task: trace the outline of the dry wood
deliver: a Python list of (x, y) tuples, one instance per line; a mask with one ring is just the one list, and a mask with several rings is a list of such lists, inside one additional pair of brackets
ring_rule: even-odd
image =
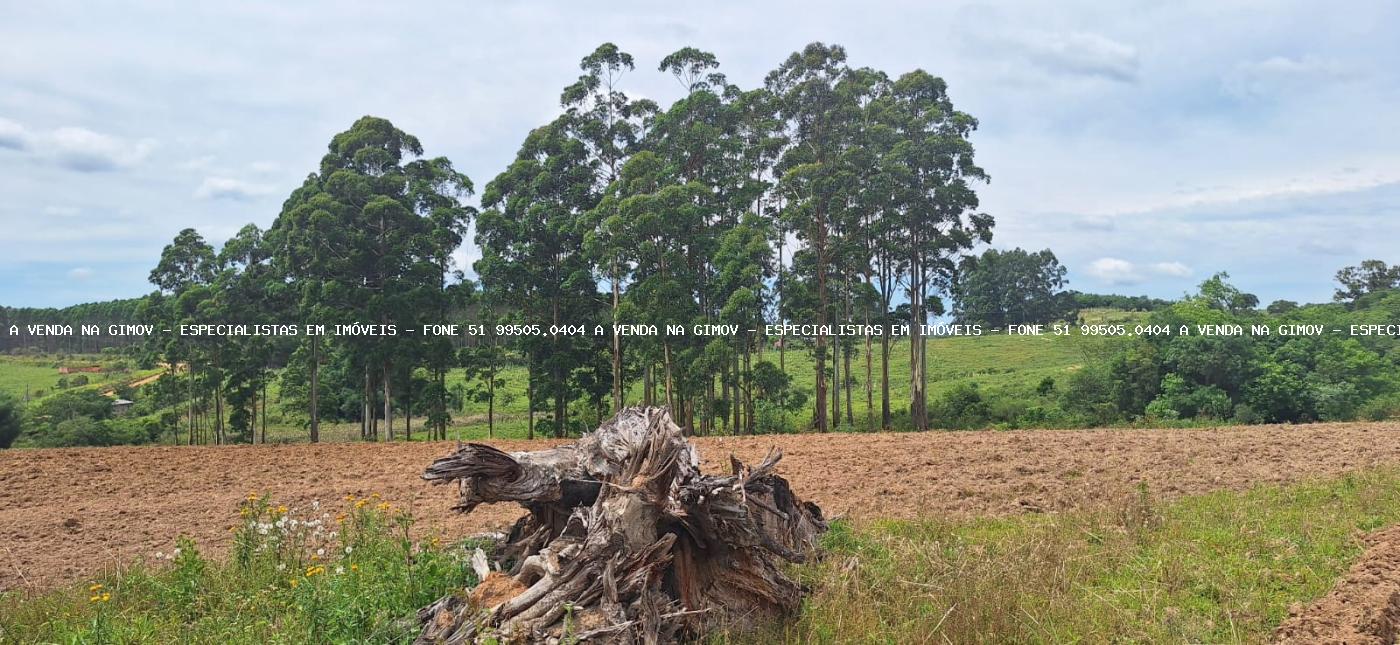
[(419, 612), (424, 628), (418, 643), (549, 642), (661, 643), (696, 637), (718, 627), (746, 628), (791, 616), (799, 606), (803, 589), (783, 573), (782, 564), (811, 558), (826, 524), (817, 505), (799, 499), (774, 469), (782, 454), (776, 449), (752, 469), (731, 456), (730, 475), (701, 475), (698, 455), (663, 408), (628, 408), (573, 444), (538, 451), (509, 453), (481, 444), (468, 444), (429, 465), (422, 477), (436, 483), (459, 482), (458, 511), (469, 512), (480, 504), (513, 500), (528, 510), (494, 551), (499, 571), (488, 572), (476, 588), (448, 595)]

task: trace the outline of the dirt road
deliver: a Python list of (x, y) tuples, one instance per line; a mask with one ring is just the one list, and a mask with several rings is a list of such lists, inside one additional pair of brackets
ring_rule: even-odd
[[(800, 495), (818, 502), (828, 514), (857, 518), (905, 518), (935, 514), (973, 515), (1052, 511), (1128, 492), (1144, 481), (1155, 495), (1170, 497), (1216, 489), (1299, 480), (1382, 464), (1400, 464), (1400, 423), (1241, 427), (1195, 430), (1119, 430), (800, 435), (697, 439), (707, 470), (722, 468), (730, 453), (756, 463), (772, 445), (780, 446), (787, 454), (779, 468)], [(99, 569), (169, 550), (179, 534), (189, 535), (207, 548), (222, 549), (239, 503), (249, 492), (270, 493), (280, 502), (302, 507), (316, 500), (336, 505), (345, 495), (379, 493), (386, 499), (412, 509), (421, 530), (450, 536), (508, 525), (521, 511), (513, 506), (483, 507), (465, 519), (449, 511), (454, 490), (426, 485), (417, 477), (426, 464), (452, 449), (452, 443), (343, 444), (216, 447), (137, 447), (0, 451), (0, 589), (41, 588), (85, 579)], [(548, 443), (496, 442), (505, 450), (534, 449)]]

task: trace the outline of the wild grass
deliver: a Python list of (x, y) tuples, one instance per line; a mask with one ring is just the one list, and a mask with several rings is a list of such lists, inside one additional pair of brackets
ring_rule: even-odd
[(60, 380), (65, 378), (70, 382), (80, 375), (87, 380), (87, 385), (71, 386), (67, 390), (95, 389), (104, 391), (116, 385), (159, 373), (159, 369), (147, 370), (131, 369), (124, 371), (109, 371), (60, 375), (57, 368), (62, 365), (76, 366), (99, 365), (109, 369), (120, 361), (129, 365), (134, 362), (129, 359), (104, 355), (75, 355), (62, 358), (51, 356), (0, 356), (0, 393), (8, 394), (20, 400), (36, 400), (65, 390), (56, 387)]
[(1380, 471), (1285, 487), (1267, 486), (1244, 492), (1219, 492), (1161, 504), (1148, 489), (1089, 511), (966, 521), (940, 520), (837, 523), (823, 540), (827, 553), (820, 563), (799, 567), (801, 579), (814, 590), (796, 623), (768, 633), (726, 636), (721, 640), (739, 642), (864, 643), (1038, 643), (1161, 642), (1253, 643), (1265, 641), (1295, 603), (1305, 603), (1323, 594), (1360, 553), (1360, 534), (1400, 520), (1400, 471)]
[(227, 557), (207, 557), (190, 541), (183, 538), (175, 549), (109, 572), (81, 585), (37, 595), (14, 592), (0, 595), (0, 643), (385, 643), (410, 641), (417, 635), (416, 610), (448, 592), (474, 583), (469, 563), (472, 543), (445, 544), (435, 537), (416, 542), (408, 537), (413, 518), (375, 496), (293, 510), (253, 493), (239, 510), (243, 521), (232, 530)]
[[(1400, 520), (1400, 470), (1378, 470), (1307, 483), (1201, 495), (1162, 504), (1147, 488), (1078, 512), (1000, 518), (837, 522), (823, 539), (824, 557), (794, 570), (811, 593), (795, 621), (760, 632), (716, 634), (711, 641), (729, 643), (932, 643), (1263, 642), (1295, 603), (1305, 603), (1323, 594), (1361, 552), (1360, 535)], [(174, 553), (161, 554), (68, 588), (35, 595), (0, 594), (0, 643), (319, 643), (406, 642), (416, 635), (413, 613), (445, 593), (474, 583), (468, 562), (475, 544), (409, 539), (410, 517), (375, 497), (347, 499), (335, 509), (288, 509), (258, 495), (249, 495), (224, 557), (207, 557), (185, 540)]]
[[(1074, 336), (1012, 336), (996, 335), (930, 338), (928, 383), (929, 399), (934, 401), (943, 393), (963, 385), (976, 384), (987, 397), (1027, 398), (1034, 396), (1036, 387), (1044, 378), (1062, 379), (1092, 360), (1114, 339)], [(873, 409), (866, 404), (865, 343), (853, 341), (851, 365), (851, 423), (846, 422), (844, 394), (842, 419), (834, 429), (848, 431), (876, 430), (879, 424), (880, 386), (879, 344), (873, 343), (872, 369)], [(528, 426), (526, 372), (521, 366), (508, 366), (499, 375), (504, 384), (497, 392), (493, 438), (525, 439)], [(811, 399), (815, 386), (815, 362), (809, 349), (794, 345), (785, 351), (781, 360), (795, 387), (808, 395), (808, 405), (790, 417), (794, 429), (806, 428), (811, 422)], [(890, 392), (897, 430), (906, 425), (909, 400), (909, 343), (906, 338), (891, 342)], [(452, 410), (453, 419), (448, 431), (448, 439), (477, 440), (488, 438), (487, 403), (470, 399), (460, 409)], [(305, 441), (306, 430), (296, 423), (274, 417), (269, 432), (270, 441)], [(358, 440), (359, 423), (322, 423), (322, 440)], [(461, 370), (451, 370), (446, 383), (449, 390), (460, 384), (469, 387)], [(550, 436), (554, 427), (536, 413), (536, 436)], [(641, 383), (632, 383), (627, 392), (627, 402), (635, 404), (643, 399)], [(779, 351), (769, 348), (753, 359), (780, 362)], [(414, 416), (415, 435), (419, 435), (425, 419)], [(396, 418), (396, 433), (402, 437), (403, 418)], [(580, 400), (575, 411), (585, 411)], [(275, 388), (268, 393), (275, 400)]]

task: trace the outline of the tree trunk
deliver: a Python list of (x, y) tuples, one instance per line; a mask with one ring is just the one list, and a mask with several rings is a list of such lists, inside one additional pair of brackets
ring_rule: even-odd
[(387, 441), (393, 442), (394, 438), (394, 434), (392, 422), (392, 399), (391, 370), (388, 360), (381, 364), (382, 388), (384, 399), (384, 409), (383, 413), (385, 422), (385, 434)]
[(311, 341), (310, 390), (309, 398), (310, 402), (310, 441), (314, 443), (319, 442), (319, 338), (312, 336)]
[(911, 335), (910, 339), (911, 395), (910, 415), (914, 431), (928, 430), (926, 407), (926, 394), (924, 389), (923, 354), (924, 349), (922, 327), (924, 318), (922, 297), (923, 293), (923, 281), (922, 268), (918, 263), (916, 254), (911, 260), (910, 294), (911, 302), (910, 313)]
[(422, 477), (435, 483), (459, 482), (456, 509), (468, 514), (481, 503), (515, 501), (528, 511), (493, 550), (498, 558), (493, 569), (482, 550), (473, 559), (480, 583), (468, 593), (451, 593), (418, 612), (424, 627), (417, 643), (538, 642), (659, 643), (701, 639), (713, 628), (746, 629), (792, 616), (800, 607), (804, 589), (785, 574), (784, 563), (804, 561), (815, 555), (819, 536), (827, 528), (819, 507), (799, 499), (774, 471), (782, 452), (774, 450), (757, 467), (748, 467), (732, 457), (730, 475), (701, 475), (698, 455), (663, 408), (628, 408), (575, 443), (544, 450), (508, 454), (485, 444), (468, 444), (429, 465)]
[(613, 412), (617, 413), (622, 409), (624, 402), (622, 364), (622, 353), (620, 337), (616, 327), (619, 323), (618, 314), (620, 306), (620, 280), (617, 276), (617, 263), (614, 259), (613, 264), (612, 299), (613, 328), (612, 345)]

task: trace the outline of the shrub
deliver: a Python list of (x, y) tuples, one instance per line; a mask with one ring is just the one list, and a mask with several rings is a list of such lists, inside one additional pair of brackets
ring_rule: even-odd
[(764, 434), (785, 433), (795, 432), (795, 427), (788, 412), (781, 406), (764, 399), (756, 401), (754, 405), (755, 414), (754, 423), (755, 432)]
[(1356, 418), (1361, 402), (1361, 395), (1353, 384), (1346, 382), (1320, 384), (1312, 387), (1313, 397), (1316, 402), (1318, 417), (1324, 421), (1348, 421)]
[(1245, 403), (1240, 403), (1235, 406), (1234, 414), (1232, 418), (1233, 423), (1244, 425), (1250, 425), (1262, 423), (1264, 419), (1262, 415), (1252, 407)]
[(1400, 395), (1394, 394), (1370, 400), (1359, 409), (1359, 417), (1373, 421), (1384, 421), (1400, 415)]
[(84, 415), (59, 422), (51, 428), (36, 435), (33, 440), (34, 445), (41, 447), (111, 446), (119, 443), (107, 422), (96, 420)]
[(21, 412), (19, 403), (13, 398), (0, 392), (0, 449), (9, 448), (20, 434), (21, 428)]
[(1061, 394), (1061, 404), (1064, 410), (1075, 418), (1077, 423), (1085, 425), (1106, 425), (1118, 420), (1121, 416), (1113, 398), (1110, 379), (1107, 371), (1096, 366), (1086, 366), (1072, 373), (1067, 379), (1067, 383)]
[(181, 538), (173, 551), (116, 571), (78, 589), (53, 591), (37, 597), (0, 596), (0, 618), (5, 626), (5, 642), (179, 642), (264, 643), (278, 642), (361, 643), (410, 642), (418, 632), (413, 613), (448, 593), (475, 583), (468, 561), (478, 544), (468, 541), (449, 546), (436, 537), (412, 538), (413, 517), (374, 495), (364, 498), (350, 497), (338, 508), (323, 508), (319, 501), (300, 509), (278, 504), (253, 492), (241, 506), (238, 523), (231, 527), (232, 545), (227, 558), (208, 558), (191, 539)]
[(930, 416), (941, 426), (953, 429), (962, 429), (984, 427), (989, 424), (990, 412), (989, 407), (982, 397), (975, 383), (963, 383), (955, 386), (937, 399), (931, 407)]
[(1182, 418), (1196, 418), (1201, 417), (1219, 420), (1229, 418), (1234, 410), (1234, 404), (1223, 390), (1214, 386), (1193, 386), (1176, 374), (1170, 374), (1162, 379), (1161, 394), (1147, 406), (1146, 411), (1150, 418), (1167, 420)]

